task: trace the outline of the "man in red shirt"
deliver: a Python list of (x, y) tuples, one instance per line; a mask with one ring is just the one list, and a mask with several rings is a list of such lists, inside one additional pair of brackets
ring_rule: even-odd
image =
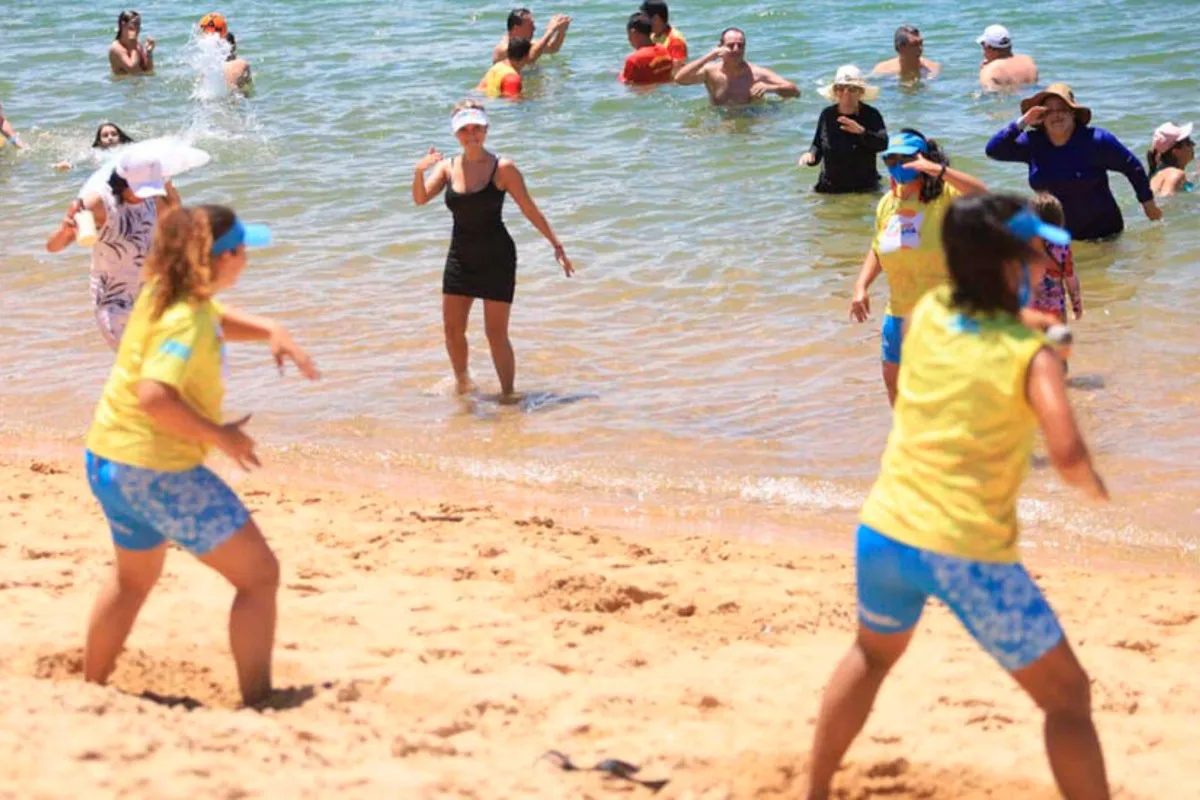
[(686, 39), (680, 32), (669, 24), (669, 11), (667, 2), (663, 0), (645, 0), (639, 9), (650, 17), (652, 25), (652, 42), (666, 47), (672, 59), (680, 66), (688, 61), (688, 52)]
[(622, 73), (619, 78), (621, 82), (634, 85), (649, 85), (672, 82), (674, 62), (667, 49), (651, 40), (652, 26), (650, 18), (644, 13), (638, 12), (632, 15), (627, 24), (627, 30), (629, 41), (634, 50), (626, 59)]

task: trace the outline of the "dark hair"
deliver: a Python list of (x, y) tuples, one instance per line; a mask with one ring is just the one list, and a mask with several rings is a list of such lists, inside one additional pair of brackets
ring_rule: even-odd
[(1150, 174), (1152, 174), (1164, 167), (1169, 167), (1182, 168), (1175, 154), (1177, 149), (1183, 144), (1184, 140), (1180, 140), (1167, 151), (1161, 154), (1157, 152), (1152, 148), (1147, 151), (1147, 161)]
[(512, 10), (509, 14), (506, 21), (507, 31), (511, 31), (517, 27), (521, 26), (525, 20), (532, 15), (530, 10), (526, 8), (518, 8)]
[(966, 313), (981, 314), (1003, 311), (1016, 315), (1020, 309), (1018, 293), (1010, 284), (1004, 267), (1015, 260), (1033, 256), (1031, 245), (1017, 238), (1008, 228), (1008, 223), (1017, 212), (1028, 208), (1027, 202), (1016, 196), (1005, 194), (981, 194), (959, 198), (952, 203), (943, 221), (942, 240), (952, 287), (952, 303)]
[(897, 28), (894, 34), (894, 49), (898, 52), (907, 44), (909, 39), (913, 37), (920, 37), (920, 32), (918, 28), (911, 25), (906, 24)]
[[(950, 160), (941, 148), (937, 140), (927, 138), (923, 133), (913, 128), (902, 128), (900, 132), (917, 136), (927, 144), (927, 151), (923, 155), (928, 161), (949, 166)], [(922, 183), (919, 198), (922, 203), (928, 203), (940, 197), (944, 189), (944, 180), (933, 176), (922, 174)]]
[(232, 32), (228, 32), (225, 37), (225, 39), (230, 46), (230, 52), (227, 57), (227, 61), (234, 61), (237, 57), (237, 48), (235, 36)]
[(644, 12), (639, 11), (632, 14), (627, 23), (627, 31), (633, 31), (649, 37), (652, 32), (652, 25), (650, 17)]
[(530, 53), (532, 46), (531, 40), (523, 37), (516, 36), (509, 38), (507, 49), (507, 58), (514, 61), (520, 61), (526, 58)]
[(644, 0), (639, 9), (652, 19), (655, 17), (661, 18), (664, 24), (669, 24), (669, 15), (668, 4), (663, 0)]
[(123, 196), (124, 191), (129, 188), (128, 182), (118, 174), (114, 168), (108, 180), (108, 185), (112, 191), (116, 205), (120, 205), (125, 202)]
[(742, 29), (735, 27), (728, 27), (721, 32), (718, 41), (719, 44), (724, 44), (724, 39), (727, 34), (733, 32), (741, 33), (745, 40), (746, 34)]
[(1065, 227), (1065, 212), (1061, 203), (1054, 195), (1047, 192), (1039, 192), (1034, 196), (1031, 207), (1041, 220), (1049, 224), (1061, 227)]
[(101, 133), (105, 128), (110, 127), (117, 131), (119, 143), (124, 144), (132, 143), (134, 139), (126, 134), (121, 128), (114, 123), (110, 122), (104, 122), (98, 126), (92, 145), (93, 149), (101, 146), (100, 137)]
[(134, 20), (138, 21), (140, 28), (140, 21), (141, 17), (138, 11), (132, 10), (124, 10), (119, 14), (118, 18), (116, 34), (114, 38), (119, 41), (121, 33), (125, 26)]

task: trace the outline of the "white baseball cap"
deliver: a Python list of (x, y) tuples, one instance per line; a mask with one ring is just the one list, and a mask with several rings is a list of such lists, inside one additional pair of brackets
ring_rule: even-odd
[(114, 172), (128, 183), (131, 190), (139, 199), (148, 199), (154, 197), (165, 197), (167, 194), (162, 164), (159, 160), (135, 153), (127, 153), (118, 160)]
[(986, 27), (982, 35), (976, 39), (976, 43), (982, 45), (998, 49), (1007, 49), (1012, 47), (1012, 41), (1010, 33), (1006, 27), (998, 24), (994, 24)]

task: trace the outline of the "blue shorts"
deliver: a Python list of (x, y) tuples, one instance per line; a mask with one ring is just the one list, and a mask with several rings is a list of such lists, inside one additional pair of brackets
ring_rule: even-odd
[(884, 315), (881, 332), (882, 336), (881, 356), (884, 363), (900, 364), (904, 318), (890, 315)]
[(89, 485), (108, 519), (115, 544), (122, 549), (140, 551), (153, 549), (169, 539), (194, 555), (203, 556), (227, 540), (250, 520), (249, 513), (238, 497), (220, 478), (203, 466), (180, 472), (163, 472), (111, 462), (87, 451), (86, 466)]
[(974, 639), (1009, 672), (1027, 667), (1060, 643), (1064, 635), (1054, 613), (1022, 564), (982, 562), (939, 554), (900, 543), (863, 524), (857, 530), (856, 570), (859, 616), (862, 625), (878, 633), (899, 633), (915, 627), (931, 594), (945, 604), (957, 617)]

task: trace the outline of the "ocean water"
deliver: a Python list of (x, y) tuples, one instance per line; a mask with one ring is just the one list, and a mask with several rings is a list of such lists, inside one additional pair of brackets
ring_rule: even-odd
[[(927, 56), (944, 63), (942, 78), (910, 88), (885, 80), (878, 106), (891, 128), (915, 126), (943, 142), (954, 163), (1000, 189), (1026, 190), (1024, 167), (988, 162), (982, 150), (989, 135), (1015, 116), (1019, 96), (979, 94), (975, 36), (993, 21), (1010, 25), (1018, 50), (1036, 56), (1045, 83), (1067, 80), (1100, 124), (1142, 154), (1157, 123), (1200, 118), (1192, 71), (1200, 43), (1144, 0), (1099, 4), (1071, 0), (1006, 16), (984, 1), (673, 3), (673, 21), (699, 56), (728, 24), (746, 30), (749, 58), (798, 82), (805, 96), (735, 112), (711, 109), (700, 86), (631, 91), (614, 80), (628, 49), (623, 24), (633, 4), (589, 0), (533, 8), (540, 27), (558, 10), (575, 18), (564, 49), (527, 75), (528, 96), (520, 102), (491, 101), (491, 149), (514, 159), (580, 272), (564, 279), (544, 241), (509, 202), (506, 216), (521, 256), (512, 324), (520, 389), (534, 394), (523, 408), (453, 398), (441, 336), (440, 282), (451, 220), (440, 200), (418, 209), (410, 201), (413, 164), (431, 146), (453, 153), (448, 111), (484, 74), (509, 7), (462, 0), (420, 3), (365, 0), (350, 7), (322, 0), (245, 4), (223, 10), (256, 77), (251, 99), (227, 98), (191, 32), (202, 8), (173, 0), (142, 3), (143, 35), (158, 39), (156, 76), (118, 80), (109, 77), (105, 55), (119, 8), (6, 0), (6, 26), (0, 37), (0, 102), (31, 150), (0, 149), (0, 415), (6, 424), (71, 433), (84, 430), (112, 358), (92, 323), (87, 291), (88, 253), (78, 248), (48, 255), (43, 243), (94, 164), (88, 146), (98, 122), (112, 119), (137, 138), (177, 133), (213, 154), (212, 164), (177, 181), (186, 202), (230, 202), (248, 219), (272, 224), (276, 243), (257, 254), (230, 302), (281, 317), (317, 356), (326, 378), (314, 386), (278, 377), (262, 350), (236, 349), (228, 412), (254, 411), (253, 432), (297, 462), (364, 467), (380, 480), (417, 471), (608, 499), (632, 516), (679, 507), (779, 521), (803, 530), (834, 515), (842, 527), (869, 488), (890, 423), (879, 374), (877, 323), (854, 326), (845, 317), (851, 286), (869, 239), (875, 198), (815, 196), (816, 171), (796, 168), (824, 102), (814, 91), (844, 62), (869, 67), (890, 55), (892, 30), (907, 21), (924, 30)], [(1124, 178), (1113, 176), (1128, 231), (1117, 243), (1077, 247), (1087, 313), (1076, 327), (1072, 396), (1116, 501), (1098, 509), (1072, 496), (1043, 466), (1034, 470), (1022, 508), (1032, 543), (1069, 550), (1089, 543), (1154, 548), (1190, 564), (1197, 561), (1200, 484), (1200, 387), (1195, 357), (1200, 334), (1200, 200), (1186, 196), (1165, 201), (1166, 222), (1145, 221)], [(473, 373), (486, 392), (497, 389), (477, 307), (471, 333)], [(881, 311), (887, 290), (882, 280), (871, 295)], [(78, 164), (66, 175), (51, 168), (66, 157)]]

